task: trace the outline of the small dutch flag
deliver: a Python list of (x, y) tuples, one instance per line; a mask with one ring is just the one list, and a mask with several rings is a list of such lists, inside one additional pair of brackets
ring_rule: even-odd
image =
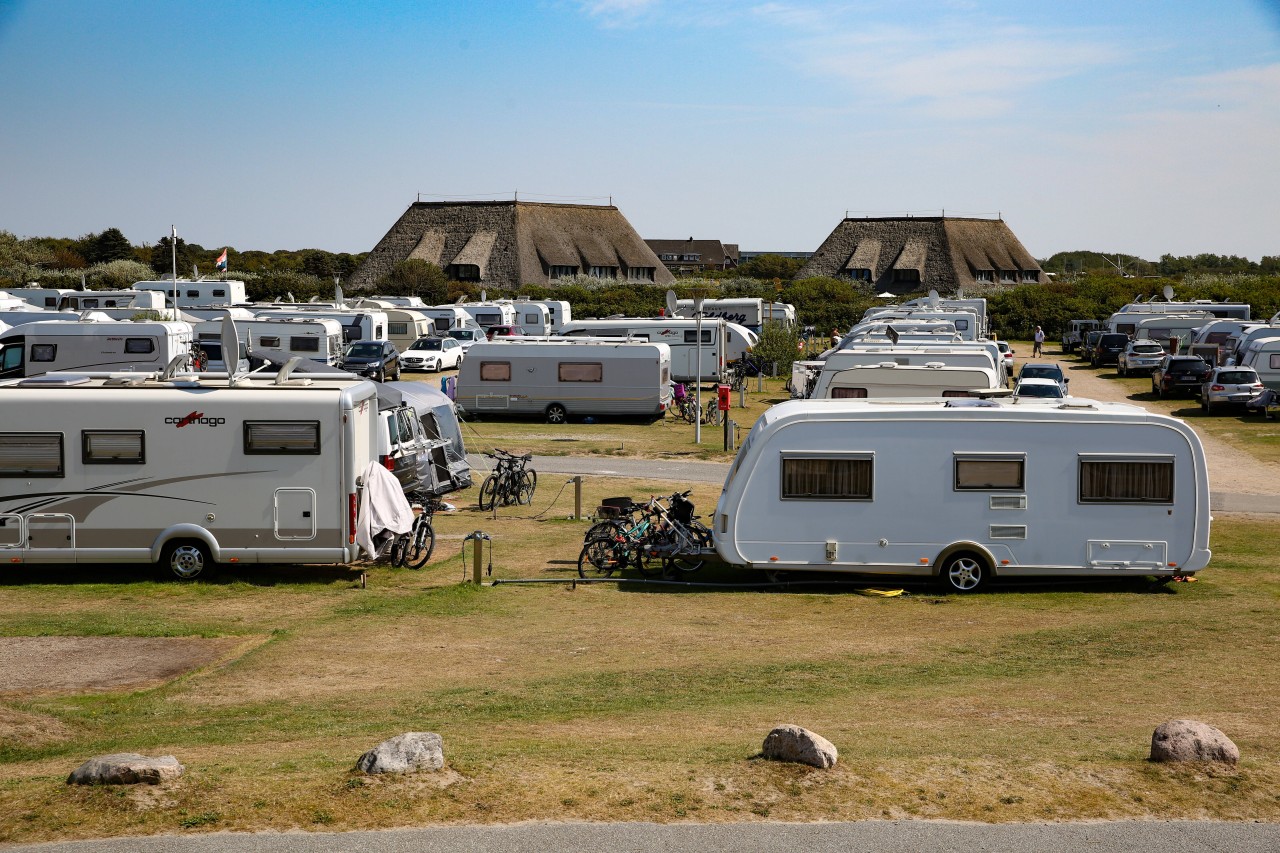
[(215, 269), (221, 271), (226, 271), (228, 263), (228, 252), (225, 248), (217, 259), (215, 265)]

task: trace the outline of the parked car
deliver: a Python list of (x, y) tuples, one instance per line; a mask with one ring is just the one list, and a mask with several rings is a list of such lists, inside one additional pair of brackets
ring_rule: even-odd
[(1264, 386), (1256, 371), (1251, 368), (1233, 367), (1214, 367), (1199, 388), (1199, 392), (1202, 411), (1210, 415), (1226, 404), (1244, 405), (1263, 392)]
[(1015, 351), (1013, 351), (1007, 341), (997, 340), (995, 342), (1003, 359), (1006, 370), (1006, 375), (1013, 376), (1013, 368)]
[(492, 340), (497, 337), (516, 336), (524, 336), (526, 333), (522, 326), (515, 325), (495, 325), (488, 328), (485, 333), (488, 340)]
[(401, 363), (404, 370), (425, 371), (437, 372), (442, 370), (458, 368), (463, 356), (463, 348), (457, 340), (449, 337), (436, 337), (428, 336), (419, 338), (410, 345), (401, 356)]
[(1042, 363), (1024, 363), (1020, 369), (1017, 378), (1018, 383), (1028, 379), (1047, 379), (1057, 382), (1060, 386), (1064, 395), (1068, 394), (1067, 387), (1069, 380), (1065, 375), (1060, 365), (1056, 363)]
[(399, 353), (392, 342), (384, 340), (364, 340), (351, 343), (343, 353), (342, 369), (382, 382), (388, 379), (396, 380), (400, 378), (401, 369)]
[(1132, 340), (1118, 357), (1117, 368), (1119, 375), (1123, 377), (1137, 371), (1152, 371), (1158, 367), (1165, 354), (1163, 347), (1157, 342), (1149, 340)]
[(1117, 363), (1119, 355), (1127, 346), (1129, 342), (1129, 335), (1122, 333), (1107, 332), (1100, 335), (1090, 352), (1089, 357), (1091, 365), (1095, 367)]
[(1089, 331), (1101, 328), (1101, 324), (1098, 320), (1087, 319), (1083, 320), (1078, 319), (1070, 321), (1070, 327), (1064, 331), (1062, 338), (1062, 348), (1064, 353), (1071, 353), (1084, 344), (1085, 337)]
[(1018, 380), (1013, 392), (1014, 399), (1025, 398), (1035, 398), (1053, 400), (1059, 400), (1066, 396), (1063, 385), (1051, 378), (1026, 378)]
[(472, 327), (467, 327), (463, 328), (454, 328), (447, 330), (445, 334), (449, 337), (457, 341), (461, 345), (464, 359), (467, 351), (475, 342), (487, 340), (485, 333), (482, 329)]
[(1101, 335), (1105, 333), (1106, 329), (1096, 329), (1086, 333), (1082, 344), (1079, 351), (1079, 354), (1082, 360), (1089, 360), (1093, 349)]
[(1152, 393), (1162, 396), (1173, 394), (1177, 392), (1196, 393), (1201, 385), (1212, 370), (1207, 363), (1198, 357), (1166, 355), (1152, 374)]

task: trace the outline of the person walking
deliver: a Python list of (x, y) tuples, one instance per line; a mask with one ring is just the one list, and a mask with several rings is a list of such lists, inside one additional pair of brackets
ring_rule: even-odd
[(1042, 356), (1042, 349), (1045, 338), (1044, 330), (1039, 326), (1037, 326), (1034, 334), (1033, 357), (1037, 357)]

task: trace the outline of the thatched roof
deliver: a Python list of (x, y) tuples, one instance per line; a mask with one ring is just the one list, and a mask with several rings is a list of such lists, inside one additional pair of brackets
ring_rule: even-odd
[[(674, 260), (668, 259), (663, 261), (670, 267), (688, 266), (691, 264), (708, 268), (724, 269), (737, 266), (739, 257), (738, 244), (726, 244), (714, 239), (696, 239), (690, 237), (686, 239), (646, 239), (645, 243), (661, 259), (664, 255), (675, 256)], [(682, 262), (681, 258), (695, 254), (699, 260)]]
[(457, 266), (479, 267), (481, 283), (499, 287), (550, 283), (552, 267), (588, 274), (592, 267), (615, 270), (618, 278), (626, 281), (629, 269), (649, 269), (656, 283), (670, 283), (673, 278), (616, 207), (507, 201), (503, 202), (417, 202), (412, 204), (372, 251), (350, 280), (352, 290), (370, 287), (399, 262), (412, 256), (437, 264), (451, 275)]
[[(820, 276), (849, 277), (854, 269), (871, 269), (873, 290), (902, 293), (931, 287), (945, 294), (989, 280), (997, 283), (1011, 275), (1018, 282), (1027, 280), (1046, 281), (1043, 271), (1002, 219), (927, 217), (843, 219), (799, 272), (797, 278)], [(903, 272), (915, 269), (920, 275), (917, 283)]]

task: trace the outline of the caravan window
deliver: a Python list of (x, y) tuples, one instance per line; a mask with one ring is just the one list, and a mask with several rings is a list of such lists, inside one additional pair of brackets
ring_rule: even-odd
[(227, 292), (223, 289), (214, 289), (212, 292), (213, 297), (225, 297)]
[(388, 327), (388, 334), (390, 335), (403, 337), (409, 335), (408, 322), (389, 322)]
[(1021, 455), (956, 454), (954, 458), (954, 490), (964, 490), (1023, 490), (1025, 486), (1025, 456)]
[(1269, 369), (1274, 370), (1280, 370), (1280, 354), (1271, 354), (1269, 357)]
[(280, 337), (276, 336), (260, 336), (259, 341), (259, 346), (265, 348), (280, 348)]
[(290, 350), (297, 352), (319, 352), (319, 337), (295, 336), (290, 338)]
[(536, 326), (541, 325), (543, 321), (541, 315), (529, 313), (524, 316), (524, 323), (527, 325), (531, 325)]
[(0, 434), (0, 477), (64, 477), (62, 433), (5, 432)]
[(866, 388), (860, 387), (834, 387), (830, 389), (831, 391), (831, 399), (858, 399), (867, 398), (868, 394)]
[(1171, 457), (1145, 458), (1125, 458), (1091, 457), (1081, 455), (1079, 459), (1079, 502), (1084, 503), (1156, 503), (1171, 504), (1173, 500), (1173, 484), (1174, 462)]
[(244, 421), (244, 454), (305, 454), (318, 455), (320, 451), (320, 426), (318, 421)]
[(784, 455), (782, 459), (782, 500), (871, 500), (873, 493), (873, 456), (868, 453), (836, 456), (818, 457)]
[(480, 380), (485, 381), (511, 381), (511, 366), (509, 362), (481, 362), (480, 367)]
[(603, 363), (588, 363), (560, 362), (558, 366), (559, 381), (566, 382), (603, 382)]
[(502, 324), (502, 316), (500, 313), (482, 312), (478, 312), (475, 316), (476, 321), (480, 326), (485, 327)]
[(124, 353), (137, 354), (147, 354), (155, 352), (155, 343), (153, 339), (147, 338), (125, 338)]
[(31, 362), (52, 362), (56, 360), (57, 344), (32, 344), (31, 348), (30, 359)]
[(82, 438), (82, 463), (87, 464), (124, 464), (145, 462), (145, 433), (140, 430), (83, 430), (81, 434)]
[(199, 298), (201, 293), (197, 290), (190, 290), (190, 289), (186, 291), (186, 296), (189, 298)]
[[(684, 333), (684, 342), (697, 344), (697, 330), (686, 330)], [(705, 328), (702, 332), (702, 343), (707, 344), (712, 343), (712, 331)]]

